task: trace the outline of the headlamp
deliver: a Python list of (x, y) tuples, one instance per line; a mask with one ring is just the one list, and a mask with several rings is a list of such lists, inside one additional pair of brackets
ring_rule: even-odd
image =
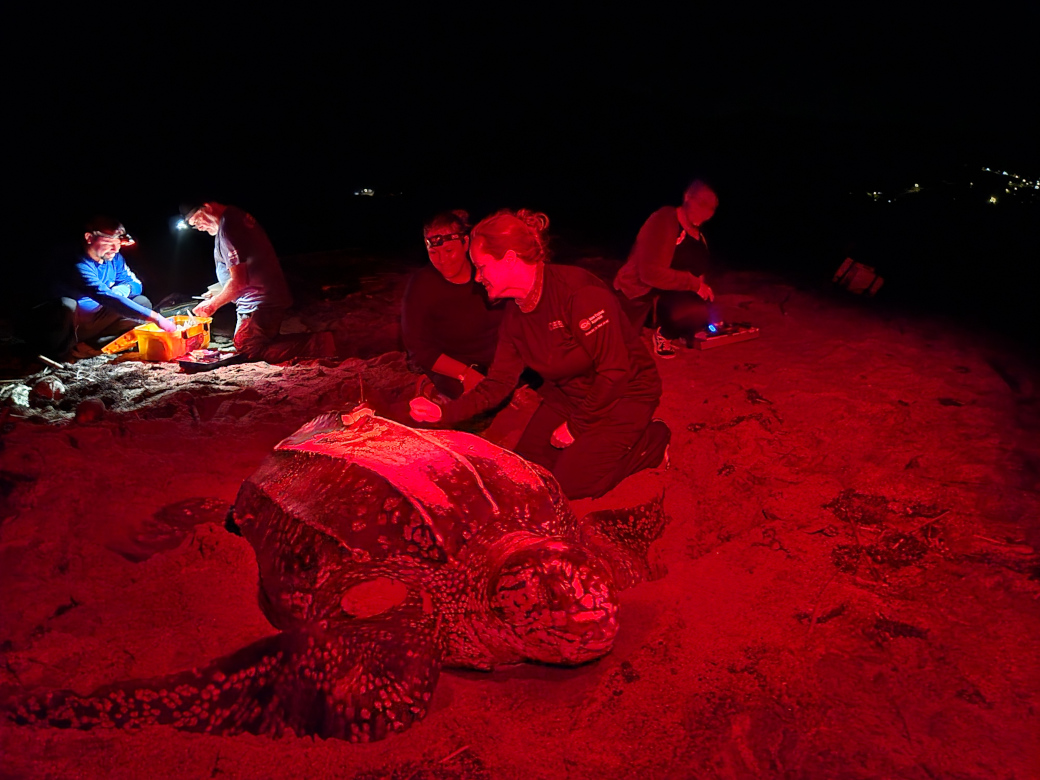
[(457, 233), (428, 235), (425, 238), (427, 248), (431, 248), (438, 247), (448, 241), (461, 240), (466, 237), (467, 234), (462, 232), (455, 232)]
[(121, 247), (135, 246), (136, 242), (134, 238), (123, 230), (113, 233), (100, 230), (94, 230), (91, 234), (95, 236), (112, 240), (118, 240)]

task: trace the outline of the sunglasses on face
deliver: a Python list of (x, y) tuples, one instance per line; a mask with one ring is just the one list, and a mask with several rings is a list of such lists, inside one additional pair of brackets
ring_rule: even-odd
[(433, 248), (438, 247), (448, 241), (461, 240), (466, 237), (467, 233), (453, 233), (449, 234), (444, 234), (430, 235), (425, 237), (425, 240), (427, 248)]

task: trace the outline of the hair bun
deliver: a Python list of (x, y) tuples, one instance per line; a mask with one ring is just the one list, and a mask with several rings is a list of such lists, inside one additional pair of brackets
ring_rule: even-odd
[(538, 212), (527, 209), (521, 209), (516, 212), (517, 218), (530, 228), (540, 233), (545, 232), (548, 228), (550, 223), (547, 215), (541, 212)]
[(471, 232), (471, 246), (477, 247), (498, 259), (502, 259), (509, 250), (513, 250), (522, 261), (528, 264), (550, 262), (547, 231), (549, 219), (546, 214), (526, 209), (515, 211), (503, 209), (480, 221)]

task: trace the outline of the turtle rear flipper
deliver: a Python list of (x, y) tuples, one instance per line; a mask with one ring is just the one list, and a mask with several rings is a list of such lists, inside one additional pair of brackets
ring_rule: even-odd
[(424, 716), (441, 668), (434, 619), (420, 610), (416, 620), (409, 620), (398, 610), (391, 619), (361, 620), (333, 627), (317, 624), (273, 635), (196, 670), (163, 677), (123, 682), (101, 688), (86, 697), (62, 690), (26, 699), (14, 707), (11, 717), (18, 723), (88, 730), (97, 727), (129, 728), (150, 725), (169, 725), (181, 730), (224, 735), (243, 733), (278, 735), (288, 733), (360, 741), (376, 740), (403, 729)]
[(175, 549), (189, 536), (195, 527), (208, 523), (223, 525), (231, 508), (228, 502), (221, 499), (209, 497), (194, 497), (162, 507), (149, 518), (130, 530), (124, 538), (122, 534), (106, 546), (133, 563), (140, 563), (159, 553)]
[(668, 520), (663, 508), (663, 494), (649, 502), (632, 508), (624, 509), (598, 510), (587, 514), (580, 522), (582, 539), (610, 569), (616, 586), (620, 589), (628, 588), (642, 581), (656, 579), (647, 558), (650, 545), (661, 536)]

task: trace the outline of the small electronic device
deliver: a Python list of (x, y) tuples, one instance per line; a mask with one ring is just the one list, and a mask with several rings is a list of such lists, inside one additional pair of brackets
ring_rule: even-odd
[(688, 346), (695, 349), (704, 350), (715, 348), (722, 345), (736, 343), (758, 338), (760, 334), (759, 329), (748, 323), (731, 323), (718, 322), (709, 324), (706, 328), (697, 332), (692, 340), (688, 340)]

